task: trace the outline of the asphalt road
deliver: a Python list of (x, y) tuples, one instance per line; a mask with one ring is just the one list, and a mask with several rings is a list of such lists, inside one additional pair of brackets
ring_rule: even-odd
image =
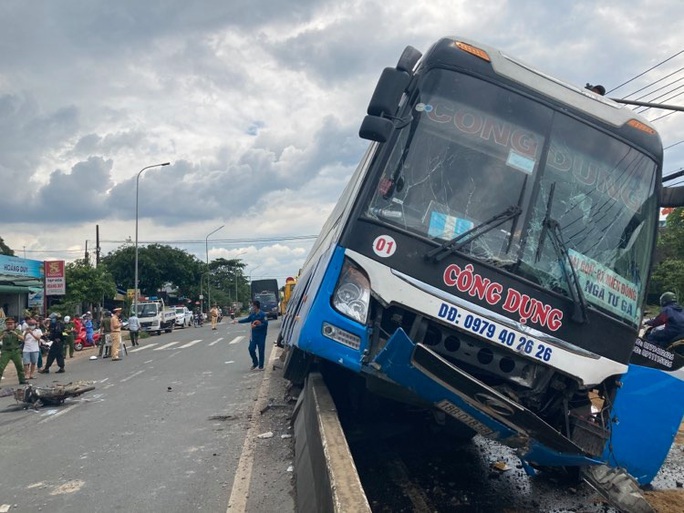
[[(237, 467), (246, 448), (246, 437), (260, 431), (254, 411), (258, 394), (267, 395), (262, 385), (270, 380), (271, 368), (264, 372), (250, 371), (251, 363), (247, 354), (248, 330), (247, 325), (231, 325), (224, 321), (215, 332), (208, 327), (190, 328), (144, 339), (117, 363), (108, 359), (88, 360), (94, 351), (89, 349), (86, 356), (67, 361), (67, 374), (38, 375), (36, 386), (82, 380), (94, 382), (96, 389), (57, 407), (44, 407), (37, 410), (19, 409), (12, 397), (0, 397), (0, 512), (106, 512), (121, 511), (150, 512), (226, 512), (236, 476), (243, 481)], [(287, 510), (293, 507), (286, 484), (280, 487), (286, 491), (278, 503)], [(280, 323), (269, 328), (268, 356)], [(259, 463), (248, 462), (253, 472), (259, 469)], [(12, 385), (3, 379), (3, 387)]]

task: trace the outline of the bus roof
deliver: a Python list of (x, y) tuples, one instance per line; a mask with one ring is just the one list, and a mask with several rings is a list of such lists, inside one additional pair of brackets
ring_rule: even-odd
[(491, 60), (493, 71), (497, 74), (537, 91), (543, 95), (556, 100), (584, 113), (616, 127), (622, 127), (629, 121), (633, 119), (638, 120), (656, 133), (655, 127), (647, 120), (638, 115), (633, 109), (619, 104), (608, 98), (594, 93), (585, 88), (570, 84), (542, 72), (530, 65), (510, 56), (498, 49), (467, 38), (456, 36), (451, 36), (442, 39), (435, 44), (429, 53), (433, 51), (440, 54), (448, 62), (447, 52), (452, 53), (459, 48), (454, 46), (454, 42), (462, 42), (485, 51)]

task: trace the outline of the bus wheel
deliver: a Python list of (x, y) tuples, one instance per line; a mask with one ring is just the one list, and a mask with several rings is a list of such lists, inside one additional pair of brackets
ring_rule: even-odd
[(284, 378), (290, 381), (294, 384), (300, 386), (304, 384), (305, 379), (309, 372), (310, 365), (313, 358), (311, 355), (301, 350), (294, 346), (289, 346), (284, 367)]

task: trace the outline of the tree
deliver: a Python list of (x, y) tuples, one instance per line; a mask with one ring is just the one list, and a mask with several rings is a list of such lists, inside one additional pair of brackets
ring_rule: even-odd
[(658, 248), (664, 258), (684, 259), (684, 208), (676, 208), (666, 217), (666, 225), (659, 235), (658, 244)]
[(239, 299), (236, 298), (243, 297), (246, 289), (246, 280), (243, 271), (246, 266), (240, 259), (230, 259), (219, 258), (209, 263), (209, 280), (211, 287), (212, 303), (216, 303), (220, 305), (227, 305)]
[(659, 295), (667, 290), (675, 292), (680, 299), (684, 291), (684, 208), (677, 208), (668, 214), (665, 227), (659, 232), (658, 243), (659, 262), (654, 266), (651, 277), (650, 292), (655, 295)]
[(67, 263), (65, 268), (66, 296), (51, 308), (64, 313), (75, 313), (82, 305), (91, 310), (93, 304), (100, 304), (104, 298), (113, 298), (116, 293), (116, 287), (112, 276), (105, 266), (94, 267), (84, 259), (80, 259), (73, 262)]
[[(138, 248), (138, 284), (142, 295), (156, 295), (159, 290), (168, 284), (178, 289), (181, 294), (188, 295), (195, 295), (199, 289), (201, 276), (205, 266), (199, 259), (183, 250), (166, 245), (153, 244)], [(118, 286), (124, 289), (133, 289), (135, 280), (135, 246), (125, 245), (103, 257), (101, 261), (107, 266)]]

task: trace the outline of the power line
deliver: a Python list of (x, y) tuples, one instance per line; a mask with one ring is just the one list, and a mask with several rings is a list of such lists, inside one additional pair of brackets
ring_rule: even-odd
[[(253, 243), (264, 243), (289, 241), (310, 240), (317, 238), (318, 235), (304, 235), (300, 236), (289, 236), (279, 237), (257, 238), (227, 239), (214, 238), (210, 239), (213, 244), (219, 243), (226, 244)], [(188, 240), (163, 240), (143, 241), (143, 243), (150, 244), (182, 244), (186, 245), (195, 244), (207, 244), (204, 239), (198, 240), (190, 239)], [(130, 243), (130, 239), (118, 240), (106, 240), (102, 239), (100, 243)]]
[[(624, 99), (626, 99), (660, 82), (681, 71), (684, 70), (684, 67), (683, 67), (651, 83), (644, 86), (637, 90), (622, 97)], [(647, 94), (637, 99), (641, 99), (651, 93), (645, 93)], [(676, 82), (682, 79), (682, 78), (673, 81)], [(667, 87), (668, 84), (662, 87)]]
[(30, 250), (26, 249), (18, 250), (13, 249), (13, 251), (17, 252), (19, 251), (27, 253), (82, 253), (84, 249), (70, 249), (58, 250), (60, 249), (54, 250)]
[(610, 93), (616, 90), (633, 81), (649, 72), (667, 62), (681, 54), (684, 53), (684, 49), (655, 65), (650, 68), (617, 86), (609, 90), (606, 94)]
[[(318, 235), (303, 235), (301, 236), (291, 236), (264, 238), (225, 239), (211, 239), (212, 243), (234, 244), (255, 243), (267, 243), (293, 241), (298, 241), (315, 240)], [(155, 240), (153, 241), (139, 241), (140, 244), (181, 244), (179, 245), (205, 244), (205, 240)], [(25, 250), (26, 253), (81, 253), (84, 249), (51, 249), (49, 250)], [(128, 243), (132, 243), (130, 239), (124, 239), (122, 240), (100, 240), (100, 243), (121, 244)], [(12, 249), (16, 252), (21, 250)]]

